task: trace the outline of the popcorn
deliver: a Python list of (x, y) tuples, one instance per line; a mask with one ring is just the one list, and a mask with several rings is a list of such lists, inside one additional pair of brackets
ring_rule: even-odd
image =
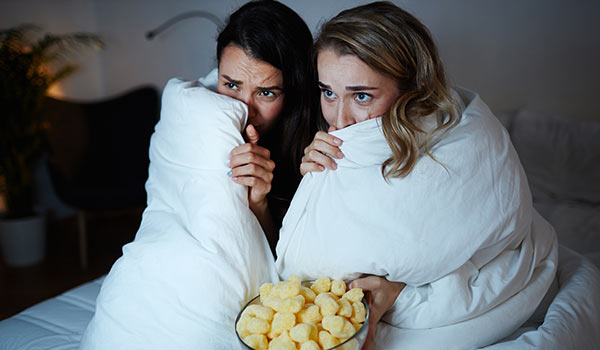
[(249, 305), (244, 311), (242, 315), (243, 318), (246, 314), (247, 315), (251, 317), (256, 317), (264, 320), (271, 321), (274, 313), (272, 308), (260, 305), (254, 304), (253, 305)]
[(280, 312), (297, 314), (295, 313), (297, 313), (302, 309), (305, 303), (305, 301), (304, 297), (300, 295), (296, 295), (295, 297), (289, 298), (283, 300), (282, 305)]
[(325, 316), (322, 321), (323, 328), (327, 331), (332, 335), (339, 339), (346, 339), (350, 337), (355, 333), (355, 329), (351, 322), (346, 319), (340, 316)]
[(323, 278), (317, 279), (310, 287), (316, 294), (329, 292), (331, 286), (331, 282), (329, 278), (325, 277)]
[(308, 323), (317, 324), (322, 320), (322, 316), (320, 311), (319, 306), (312, 304), (308, 304), (305, 308), (298, 313), (298, 321), (302, 323)]
[(332, 334), (341, 332), (344, 326), (344, 318), (339, 316), (325, 316), (322, 321), (322, 325), (324, 329), (328, 331)]
[(242, 314), (236, 325), (236, 329), (238, 333), (242, 338), (247, 336), (251, 334), (247, 329), (247, 325), (249, 321), (252, 317), (246, 314), (247, 315)]
[(334, 280), (331, 284), (331, 292), (335, 295), (339, 297), (340, 297), (346, 293), (346, 288), (347, 290), (346, 283), (342, 280)]
[(276, 333), (281, 333), (285, 330), (289, 330), (294, 326), (296, 322), (296, 318), (294, 314), (290, 313), (283, 313), (277, 312), (274, 316), (271, 326), (271, 330)]
[(273, 289), (273, 283), (263, 283), (258, 289), (259, 294), (260, 292), (261, 302), (263, 296), (267, 296), (271, 294), (271, 290)]
[(268, 321), (264, 319), (252, 317), (247, 323), (246, 326), (246, 330), (251, 333), (254, 334), (265, 334), (269, 332), (271, 327)]
[(271, 290), (270, 295), (272, 296), (279, 297), (283, 299), (293, 297), (299, 294), (300, 290), (300, 284), (293, 281), (287, 281), (285, 282), (281, 282), (274, 286)]
[(315, 292), (311, 289), (307, 287), (303, 286), (301, 286), (300, 293), (305, 299), (306, 302), (313, 303), (316, 296)]
[(350, 319), (353, 323), (361, 323), (365, 321), (366, 317), (366, 310), (364, 304), (361, 302), (355, 302), (351, 304), (353, 308), (353, 313)]
[(361, 302), (364, 296), (364, 294), (361, 288), (354, 288), (343, 294), (342, 298), (345, 298), (352, 302)]
[(271, 341), (268, 348), (270, 350), (296, 350), (296, 346), (294, 342), (289, 336), (287, 332), (288, 331), (284, 331), (276, 338)]
[(242, 338), (244, 342), (244, 343), (254, 349), (265, 350), (269, 349), (268, 348), (268, 343), (267, 339), (264, 335), (260, 334), (252, 334)]
[(293, 327), (289, 332), (290, 337), (295, 341), (299, 343), (304, 343), (310, 340), (317, 340), (317, 335), (318, 333), (316, 325), (312, 324), (300, 323)]
[(277, 312), (280, 312), (283, 308), (283, 299), (269, 295), (270, 296), (265, 296), (264, 300), (262, 301), (263, 305), (272, 309)]
[(320, 332), (319, 333), (319, 343), (323, 348), (324, 349), (329, 349), (336, 346), (340, 344), (340, 341), (335, 337), (325, 330), (324, 330)]
[(342, 298), (338, 300), (337, 301), (339, 307), (337, 313), (337, 315), (349, 318), (351, 317), (353, 312), (353, 308), (348, 299)]
[[(300, 347), (300, 350), (321, 350), (321, 349), (317, 342), (313, 341), (314, 340), (309, 340), (309, 341), (302, 343)], [(358, 348), (357, 346), (356, 348)]]
[(290, 275), (288, 279), (288, 282), (292, 282), (297, 284), (300, 285), (301, 285), (301, 280), (299, 276), (295, 275)]
[(315, 304), (319, 306), (322, 315), (325, 316), (331, 315), (335, 315), (339, 307), (337, 301), (333, 298), (331, 294), (327, 293), (322, 293), (317, 295), (315, 299)]
[[(320, 350), (329, 349), (342, 343), (354, 335), (361, 327), (366, 317), (366, 310), (362, 301), (364, 294), (361, 289), (352, 289), (348, 291), (346, 283), (341, 280), (332, 280), (328, 278), (321, 278), (313, 282), (310, 286), (302, 284), (299, 276), (293, 275), (286, 281), (282, 281), (276, 284), (266, 283), (260, 286), (259, 291), (261, 304), (253, 304), (246, 307), (236, 325), (236, 330), (242, 340), (252, 349), (281, 350)], [(344, 344), (343, 349), (358, 349), (358, 342), (355, 338), (348, 343)]]

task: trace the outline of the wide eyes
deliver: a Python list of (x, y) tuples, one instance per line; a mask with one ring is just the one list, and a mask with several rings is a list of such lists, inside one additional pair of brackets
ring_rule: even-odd
[[(280, 95), (276, 92), (271, 90), (264, 89), (262, 89), (257, 91), (257, 96), (264, 98), (268, 100), (272, 100), (278, 97)], [(237, 92), (240, 92), (240, 88), (238, 84), (231, 82), (225, 82), (224, 81), (223, 86), (230, 90), (233, 90)]]
[[(362, 92), (357, 92), (353, 94), (353, 99), (357, 102), (361, 104), (363, 104), (367, 103), (373, 98), (372, 95)], [(328, 100), (333, 100), (337, 97), (333, 91), (326, 89), (321, 89), (323, 96)]]
[(259, 96), (268, 97), (275, 97), (276, 95), (273, 91), (267, 90), (263, 90), (259, 91)]
[(359, 93), (361, 92), (357, 93), (356, 93), (354, 97), (358, 102), (363, 103), (368, 102), (372, 97), (371, 95), (364, 93)]
[(325, 89), (321, 89), (322, 92), (324, 96), (328, 99), (334, 99), (336, 97), (335, 92), (334, 94), (331, 90)]
[(223, 85), (229, 89), (234, 90), (238, 90), (239, 88), (237, 84), (229, 82), (225, 82)]

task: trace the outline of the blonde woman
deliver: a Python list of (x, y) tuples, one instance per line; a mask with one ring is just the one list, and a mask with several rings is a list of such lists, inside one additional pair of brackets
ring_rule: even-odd
[(285, 218), (277, 248), (277, 269), (283, 278), (296, 273), (306, 280), (324, 275), (353, 281), (350, 286), (367, 290), (371, 311), (366, 348), (396, 349), (473, 348), (489, 345), (510, 334), (531, 316), (554, 280), (557, 260), (557, 244), (554, 229), (533, 210), (530, 193), (524, 173), (507, 133), (479, 97), (470, 91), (449, 88), (436, 47), (427, 28), (409, 13), (388, 2), (377, 2), (344, 11), (323, 25), (315, 47), (321, 97), (322, 129), (306, 149), (300, 169), (304, 177)]

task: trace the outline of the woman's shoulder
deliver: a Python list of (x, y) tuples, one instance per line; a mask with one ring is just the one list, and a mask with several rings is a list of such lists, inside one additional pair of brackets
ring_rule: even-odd
[(476, 138), (480, 137), (489, 138), (503, 138), (507, 137), (506, 131), (499, 120), (477, 92), (460, 87), (454, 87), (451, 91), (453, 97), (457, 103), (459, 110), (460, 117), (454, 131), (456, 133), (467, 133), (471, 136)]

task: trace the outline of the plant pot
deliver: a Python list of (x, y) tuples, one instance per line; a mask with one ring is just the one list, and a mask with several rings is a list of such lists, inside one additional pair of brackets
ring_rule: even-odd
[(17, 267), (27, 266), (39, 263), (44, 260), (45, 254), (46, 231), (45, 216), (40, 214), (35, 216), (16, 219), (0, 219), (0, 246), (5, 263), (10, 266)]

